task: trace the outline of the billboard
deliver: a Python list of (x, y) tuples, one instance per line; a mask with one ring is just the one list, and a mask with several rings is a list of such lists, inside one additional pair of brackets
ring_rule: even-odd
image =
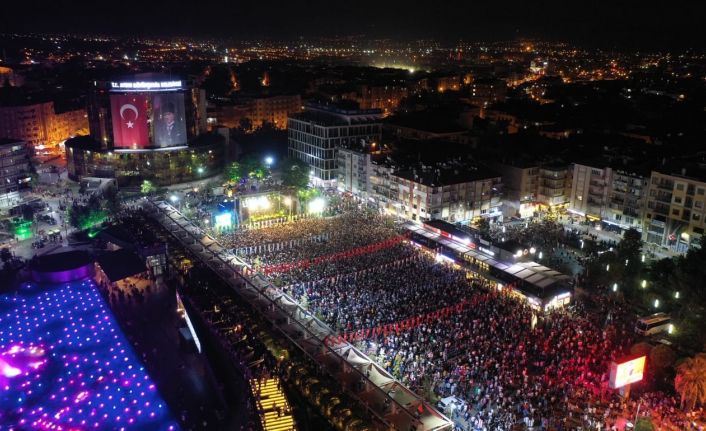
[(184, 108), (184, 97), (182, 93), (157, 93), (152, 96), (152, 111), (153, 115), (152, 120), (154, 146), (159, 147), (165, 147), (183, 145), (187, 143)]
[(184, 105), (184, 97), (182, 93), (168, 92), (170, 93), (140, 93), (114, 94), (110, 95), (114, 143), (114, 148), (128, 148), (135, 149), (187, 145)]
[(148, 121), (150, 113), (148, 96), (143, 94), (136, 94), (132, 95), (110, 95), (111, 105), (114, 146), (120, 148), (142, 148), (150, 146)]
[(610, 374), (609, 387), (615, 389), (620, 388), (629, 384), (641, 381), (643, 379), (645, 369), (646, 357), (645, 355), (619, 363), (615, 362), (612, 362), (610, 368)]

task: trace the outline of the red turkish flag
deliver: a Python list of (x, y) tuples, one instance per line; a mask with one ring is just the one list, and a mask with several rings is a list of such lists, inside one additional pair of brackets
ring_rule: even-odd
[(148, 100), (147, 95), (137, 94), (135, 95), (111, 95), (111, 107), (114, 143), (115, 147), (124, 148), (143, 148), (149, 146), (148, 119)]

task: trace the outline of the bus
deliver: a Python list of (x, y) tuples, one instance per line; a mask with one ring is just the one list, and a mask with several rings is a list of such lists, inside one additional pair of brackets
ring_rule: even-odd
[(637, 321), (635, 328), (636, 333), (643, 336), (650, 336), (659, 334), (668, 331), (671, 324), (671, 319), (669, 315), (660, 312), (652, 315), (641, 318)]

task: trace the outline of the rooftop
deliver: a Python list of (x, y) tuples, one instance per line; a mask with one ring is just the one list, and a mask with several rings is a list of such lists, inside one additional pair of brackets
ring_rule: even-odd
[(497, 173), (484, 167), (478, 166), (470, 166), (459, 166), (422, 169), (424, 168), (410, 168), (398, 171), (393, 174), (395, 176), (433, 187), (444, 186), (469, 182), (499, 178), (502, 177)]
[(444, 134), (453, 133), (458, 134), (463, 133), (467, 130), (456, 123), (454, 116), (448, 113), (429, 111), (424, 111), (420, 112), (415, 112), (397, 115), (387, 118), (385, 122), (391, 126), (397, 126), (419, 130), (439, 134)]
[(0, 429), (125, 429), (167, 431), (178, 428), (160, 394), (120, 328), (94, 283), (90, 279), (67, 284), (47, 285), (25, 284), (18, 291), (0, 296), (0, 363), (5, 364), (4, 374), (0, 374), (0, 380), (3, 390), (0, 394)]
[(101, 255), (97, 258), (97, 261), (103, 271), (112, 282), (115, 282), (134, 275), (146, 271), (145, 264), (134, 252), (124, 249), (108, 252)]

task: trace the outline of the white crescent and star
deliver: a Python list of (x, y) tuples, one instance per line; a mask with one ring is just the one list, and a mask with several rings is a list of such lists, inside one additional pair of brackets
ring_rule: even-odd
[[(130, 104), (125, 104), (121, 106), (120, 110), (120, 114), (121, 118), (125, 119), (124, 115), (124, 111), (129, 110), (133, 111), (135, 114), (135, 120), (138, 118), (139, 114), (138, 110), (134, 105)], [(128, 128), (133, 128), (135, 122), (128, 120), (126, 124)]]

